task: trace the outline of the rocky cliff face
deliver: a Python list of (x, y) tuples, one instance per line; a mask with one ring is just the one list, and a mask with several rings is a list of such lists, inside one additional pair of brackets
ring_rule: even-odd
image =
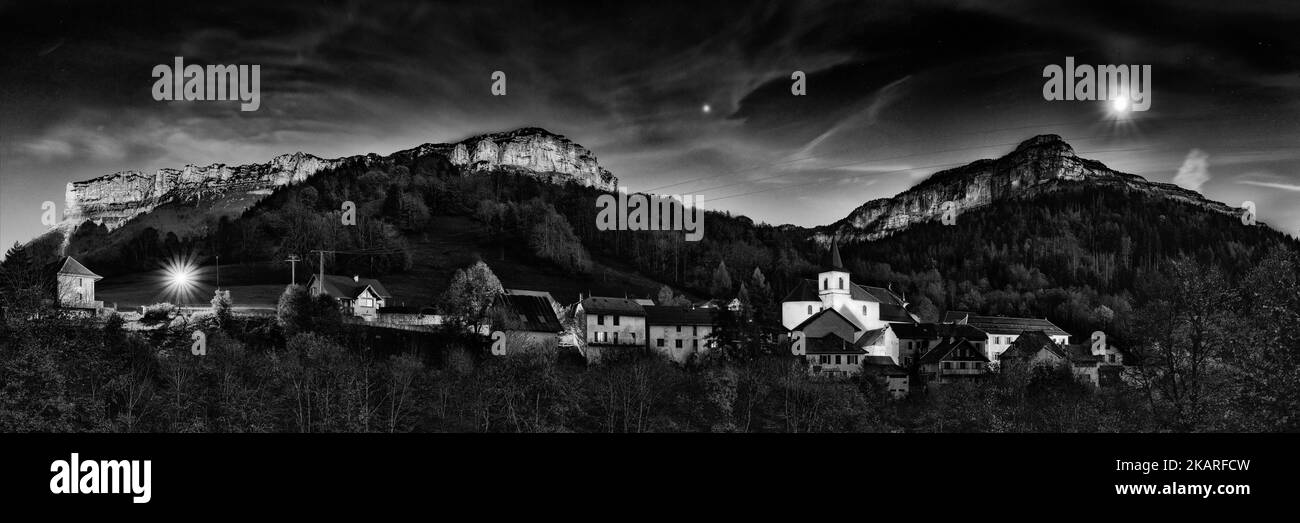
[[(190, 165), (180, 169), (165, 168), (153, 172), (127, 171), (67, 184), (64, 226), (74, 227), (88, 220), (115, 229), (134, 217), (148, 212), (165, 203), (218, 199), (238, 199), (245, 208), (279, 187), (299, 183), (321, 171), (338, 165), (346, 159), (329, 160), (300, 152), (278, 156), (266, 163), (235, 166), (216, 164), (203, 167)], [(412, 156), (443, 155), (468, 174), (501, 169), (514, 170), (559, 183), (570, 181), (609, 191), (617, 189), (617, 178), (601, 166), (590, 151), (562, 136), (537, 128), (526, 128), (513, 131), (476, 136), (454, 144), (428, 144), (392, 154), (408, 159)]]
[(1040, 135), (1021, 143), (1012, 153), (995, 160), (980, 160), (964, 166), (939, 172), (912, 188), (891, 198), (869, 201), (838, 222), (816, 229), (813, 238), (824, 245), (837, 235), (844, 241), (873, 240), (894, 234), (915, 224), (942, 219), (944, 202), (952, 201), (958, 215), (996, 202), (1053, 190), (1068, 184), (1084, 183), (1123, 188), (1157, 195), (1223, 213), (1238, 214), (1238, 209), (1206, 199), (1198, 193), (1170, 184), (1151, 182), (1139, 176), (1114, 171), (1099, 162), (1077, 157), (1071, 146), (1055, 135)]

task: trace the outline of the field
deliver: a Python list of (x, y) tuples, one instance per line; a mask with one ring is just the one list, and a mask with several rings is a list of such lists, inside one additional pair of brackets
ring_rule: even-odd
[[(392, 295), (387, 305), (425, 306), (432, 304), (447, 287), (455, 271), (481, 258), (492, 268), (506, 288), (550, 291), (560, 302), (573, 303), (579, 294), (627, 297), (653, 297), (661, 285), (612, 260), (594, 258), (592, 274), (574, 276), (507, 249), (503, 252), (484, 243), (486, 233), (477, 221), (458, 216), (436, 216), (425, 231), (408, 237), (413, 266), (408, 271), (380, 276), (380, 280)], [(96, 298), (121, 309), (129, 309), (164, 301), (184, 301), (184, 305), (207, 304), (217, 283), (217, 267), (209, 265), (201, 268), (195, 276), (200, 285), (190, 298), (179, 300), (166, 292), (167, 278), (163, 273), (139, 273), (105, 278), (97, 284)], [(221, 289), (231, 291), (232, 300), (237, 307), (267, 308), (274, 307), (278, 297), (290, 280), (290, 265), (284, 261), (246, 264), (225, 264), (220, 267)], [(310, 279), (315, 264), (299, 263), (297, 269), (297, 282), (304, 285)], [(310, 262), (311, 255), (302, 252), (301, 257)]]

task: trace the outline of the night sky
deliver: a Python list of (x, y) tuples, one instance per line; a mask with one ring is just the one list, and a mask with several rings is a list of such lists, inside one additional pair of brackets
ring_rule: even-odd
[[(384, 154), (428, 142), (455, 141), (476, 134), (525, 126), (545, 127), (587, 147), (632, 191), (702, 194), (708, 207), (745, 214), (758, 221), (809, 226), (831, 223), (870, 199), (892, 196), (939, 169), (1004, 154), (1032, 134), (1059, 133), (1083, 156), (1156, 181), (1181, 183), (1229, 205), (1254, 200), (1261, 220), (1296, 236), (1300, 227), (1300, 3), (1239, 1), (1081, 2), (1048, 7), (1048, 2), (694, 2), (669, 5), (664, 2), (463, 2), (434, 4), (391, 2), (207, 2), (201, 7), (172, 2), (0, 3), (0, 246), (39, 235), (42, 200), (63, 206), (65, 183), (123, 170), (263, 162), (280, 153), (302, 151), (328, 158), (372, 152)], [(1045, 101), (1042, 70), (1068, 56), (1083, 64), (1152, 65), (1152, 106), (1147, 112), (1114, 113), (1105, 102)], [(155, 102), (151, 69), (180, 55), (190, 64), (261, 64), (261, 109), (242, 113), (237, 102)], [(508, 95), (492, 97), (490, 75), (498, 69), (508, 74)], [(792, 97), (790, 74), (805, 71), (808, 95)]]

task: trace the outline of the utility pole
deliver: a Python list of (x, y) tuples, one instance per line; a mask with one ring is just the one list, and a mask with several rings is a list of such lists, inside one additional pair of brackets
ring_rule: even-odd
[(327, 252), (332, 252), (334, 251), (316, 250), (312, 250), (311, 253), (318, 253), (320, 257), (319, 268), (319, 276), (317, 281), (317, 285), (320, 290), (319, 293), (323, 293), (324, 269), (324, 254)]
[(296, 284), (296, 263), (302, 260), (296, 255), (290, 255), (287, 260), (291, 265), (291, 284)]

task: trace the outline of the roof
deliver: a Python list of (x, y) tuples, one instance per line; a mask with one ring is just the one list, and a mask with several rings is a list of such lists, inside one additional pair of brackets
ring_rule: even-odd
[(856, 331), (862, 328), (853, 320), (833, 309), (822, 309), (791, 329), (793, 331), (802, 331), (809, 325), (827, 313), (831, 313), (838, 317), (852, 327)]
[(826, 335), (818, 338), (808, 338), (805, 342), (805, 348), (806, 354), (865, 354), (868, 352), (856, 346), (852, 343), (831, 332)]
[[(335, 298), (341, 298), (356, 299), (368, 287), (381, 298), (388, 298), (392, 296), (377, 279), (369, 278), (356, 278), (339, 275), (325, 274), (323, 282), (323, 292)], [(318, 279), (319, 275), (313, 275), (312, 281)]]
[(1006, 334), (1017, 335), (1024, 331), (1039, 330), (1050, 336), (1069, 336), (1067, 332), (1055, 325), (1047, 319), (1023, 318), (996, 316), (982, 316), (962, 311), (949, 311), (944, 315), (943, 323), (956, 323), (970, 325), (990, 334)]
[(713, 308), (693, 308), (681, 306), (643, 306), (648, 325), (712, 325), (715, 321), (718, 310)]
[(1067, 353), (1043, 331), (1026, 331), (1017, 337), (1003, 353), (999, 355), (999, 359), (1008, 359), (1012, 358), (1029, 359), (1041, 351), (1046, 350), (1062, 359), (1067, 358)]
[(864, 347), (874, 345), (879, 340), (881, 340), (886, 329), (884, 327), (875, 329), (864, 332), (854, 344), (859, 347)]
[(584, 312), (588, 314), (611, 314), (633, 316), (645, 316), (645, 312), (644, 307), (633, 300), (624, 298), (600, 297), (590, 297), (582, 300), (581, 305)]
[(528, 292), (508, 291), (498, 296), (495, 306), (499, 312), (515, 314), (523, 324), (519, 326), (520, 330), (543, 332), (561, 332), (563, 328), (555, 313), (553, 301), (548, 293)]
[(829, 258), (827, 268), (834, 270), (843, 271), (844, 267), (837, 241), (832, 241), (832, 246), (829, 254)]
[[(850, 297), (854, 300), (880, 303), (884, 305), (892, 305), (902, 308), (904, 304), (903, 300), (891, 290), (879, 287), (864, 286), (856, 283), (850, 283)], [(821, 302), (817, 281), (812, 279), (801, 279), (792, 291), (785, 297), (784, 302)], [(907, 321), (912, 321), (909, 314)]]
[(949, 360), (948, 356), (953, 350), (964, 346), (969, 348), (976, 356), (971, 358), (966, 358), (967, 361), (983, 361), (987, 362), (988, 360), (970, 341), (962, 338), (957, 338), (943, 341), (925, 353), (920, 359), (920, 363), (924, 364), (931, 363), (937, 363), (945, 360)]
[(1068, 356), (1072, 363), (1082, 364), (1099, 363), (1103, 359), (1092, 354), (1091, 344), (1067, 344), (1060, 347)]
[(904, 369), (896, 364), (893, 359), (887, 356), (867, 356), (863, 358), (863, 367), (865, 372), (873, 373), (892, 376), (907, 376), (908, 372)]
[(57, 272), (60, 275), (71, 275), (92, 278), (96, 280), (102, 279), (102, 276), (96, 274), (89, 270), (84, 266), (72, 257), (68, 256), (64, 260), (63, 264)]

